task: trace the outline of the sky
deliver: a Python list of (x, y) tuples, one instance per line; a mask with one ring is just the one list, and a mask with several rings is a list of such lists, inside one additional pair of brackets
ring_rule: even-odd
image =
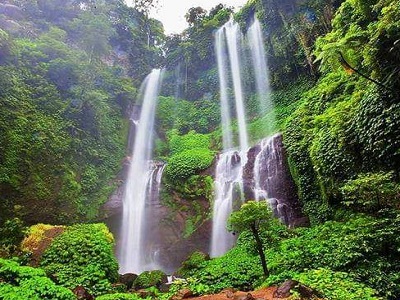
[(196, 7), (200, 6), (208, 11), (212, 8), (221, 3), (226, 5), (235, 7), (236, 9), (244, 5), (248, 0), (159, 0), (159, 4), (157, 8), (151, 12), (150, 16), (160, 21), (164, 24), (165, 34), (177, 33), (181, 33), (184, 29), (188, 27), (184, 17), (188, 10), (192, 7)]

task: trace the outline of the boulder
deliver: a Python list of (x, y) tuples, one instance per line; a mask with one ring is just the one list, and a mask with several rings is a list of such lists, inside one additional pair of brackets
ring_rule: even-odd
[(311, 299), (323, 297), (320, 293), (315, 290), (311, 288), (301, 284), (297, 281), (293, 280), (287, 280), (274, 292), (273, 297), (276, 298), (287, 298), (291, 296), (291, 290), (295, 290), (299, 293), (302, 298), (307, 299)]
[(71, 291), (74, 293), (78, 300), (94, 300), (95, 298), (82, 286), (77, 286)]
[(291, 294), (291, 290), (296, 287), (299, 283), (298, 281), (290, 280), (286, 280), (282, 285), (278, 287), (278, 288), (274, 293), (273, 297), (276, 298), (288, 298)]
[(193, 292), (190, 289), (186, 288), (181, 290), (176, 294), (177, 295), (172, 296), (171, 300), (179, 300), (186, 299), (193, 296)]
[(118, 281), (126, 286), (127, 290), (130, 290), (132, 287), (134, 282), (138, 276), (138, 275), (131, 273), (125, 273), (127, 274), (120, 275)]
[(169, 283), (164, 283), (160, 285), (159, 288), (160, 292), (165, 293), (169, 292), (171, 287), (171, 284)]
[(221, 291), (221, 293), (225, 293), (225, 294), (228, 299), (230, 299), (234, 297), (234, 292), (235, 294), (236, 290), (232, 288), (226, 288), (228, 289), (223, 289), (225, 290)]
[(300, 295), (302, 298), (311, 299), (318, 298), (322, 298), (322, 295), (317, 291), (311, 288), (301, 284), (299, 286), (298, 284), (297, 290)]
[(235, 295), (233, 296), (233, 300), (256, 300), (252, 295), (251, 293), (247, 293), (246, 295)]
[(141, 289), (134, 293), (136, 294), (141, 298), (145, 298), (145, 299), (149, 298), (154, 299), (155, 295), (156, 296), (154, 292), (152, 291), (150, 291), (145, 289)]

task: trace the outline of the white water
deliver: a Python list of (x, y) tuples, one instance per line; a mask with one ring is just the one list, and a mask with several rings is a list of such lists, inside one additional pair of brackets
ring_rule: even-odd
[(242, 180), (242, 168), (241, 157), (238, 151), (232, 150), (220, 154), (216, 169), (215, 192), (216, 196), (213, 208), (213, 225), (210, 257), (217, 257), (222, 255), (228, 251), (234, 245), (235, 239), (232, 233), (228, 232), (226, 228), (227, 220), (233, 209), (233, 204), (235, 200), (237, 201), (241, 200), (242, 196), (243, 183)]
[(135, 273), (141, 273), (144, 269), (146, 263), (144, 258), (143, 239), (144, 218), (146, 201), (148, 194), (148, 186), (152, 183), (153, 179), (152, 174), (153, 170), (151, 160), (153, 141), (153, 130), (156, 104), (161, 83), (162, 74), (161, 70), (153, 70), (146, 78), (142, 85), (142, 95), (143, 99), (140, 117), (137, 123), (135, 140), (126, 185), (123, 201), (123, 215), (120, 235), (121, 239), (118, 257), (120, 265), (120, 273), (134, 272)]
[(239, 131), (239, 142), (240, 150), (243, 152), (247, 151), (248, 147), (248, 138), (247, 133), (246, 114), (244, 104), (243, 85), (242, 87), (241, 68), (240, 54), (241, 52), (239, 46), (241, 44), (242, 36), (239, 25), (232, 19), (223, 26), (225, 32), (228, 49), (231, 70), (234, 94), (236, 109), (237, 119)]
[(216, 32), (215, 37), (215, 46), (218, 69), (220, 89), (221, 115), (221, 120), (223, 143), (223, 149), (229, 149), (233, 147), (232, 135), (231, 128), (231, 120), (229, 103), (228, 88), (228, 64), (226, 58), (226, 46), (225, 39), (224, 26)]
[[(231, 214), (235, 203), (239, 206), (243, 200), (243, 169), (247, 161), (248, 140), (246, 118), (242, 80), (241, 67), (241, 47), (242, 37), (239, 26), (232, 19), (216, 32), (215, 39), (220, 85), (221, 111), (222, 127), (224, 152), (220, 155), (216, 169), (215, 178), (215, 199), (213, 207), (213, 218), (211, 248), (210, 255), (213, 257), (221, 256), (233, 246), (235, 239), (232, 233), (228, 232), (226, 228), (229, 215)], [(238, 128), (238, 146), (239, 150), (232, 150), (233, 146), (233, 136), (231, 123), (229, 98), (228, 93), (230, 82), (234, 92), (235, 105)]]
[(270, 74), (269, 73), (267, 61), (265, 54), (266, 53), (263, 40), (261, 26), (259, 21), (256, 18), (253, 23), (250, 27), (247, 34), (252, 56), (253, 65), (255, 74), (256, 84), (257, 93), (260, 101), (261, 113), (265, 114), (267, 112), (273, 107), (271, 100)]
[(282, 167), (282, 160), (275, 144), (276, 139), (276, 135), (262, 140), (260, 144), (261, 148), (260, 152), (256, 155), (254, 166), (254, 183), (255, 187), (254, 191), (255, 195), (255, 200), (259, 201), (262, 200), (268, 200), (270, 192), (269, 194), (268, 188), (272, 186), (277, 177), (278, 172)]
[(275, 198), (272, 189), (278, 184), (281, 179), (279, 174), (283, 167), (283, 159), (280, 147), (277, 143), (278, 139), (278, 134), (261, 141), (260, 146), (261, 146), (261, 150), (256, 157), (253, 170), (254, 174), (254, 188), (255, 200), (259, 201), (266, 200), (269, 204), (275, 216), (279, 218), (282, 223), (288, 224), (288, 208), (286, 204), (282, 202), (282, 199)]

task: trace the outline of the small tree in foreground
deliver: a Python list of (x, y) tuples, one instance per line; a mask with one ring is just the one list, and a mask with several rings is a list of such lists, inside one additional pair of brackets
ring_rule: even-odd
[(252, 201), (248, 201), (241, 206), (240, 210), (232, 213), (228, 220), (228, 226), (229, 230), (240, 233), (247, 230), (250, 230), (255, 240), (258, 254), (259, 254), (264, 274), (267, 278), (269, 276), (269, 272), (267, 266), (266, 260), (260, 235), (260, 226), (263, 225), (267, 229), (269, 224), (273, 221), (273, 217), (271, 212), (265, 200), (260, 202)]

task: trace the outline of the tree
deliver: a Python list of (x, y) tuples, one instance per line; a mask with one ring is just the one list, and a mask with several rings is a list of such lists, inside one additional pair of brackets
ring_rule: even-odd
[(258, 202), (254, 201), (248, 201), (241, 206), (240, 210), (232, 213), (228, 220), (228, 229), (231, 231), (238, 232), (240, 233), (245, 231), (250, 230), (255, 240), (258, 254), (259, 254), (265, 277), (269, 276), (267, 265), (260, 233), (261, 226), (265, 229), (271, 226), (274, 219), (270, 210), (267, 205), (266, 201), (262, 201)]
[(185, 14), (185, 18), (186, 20), (189, 24), (191, 26), (198, 24), (206, 17), (207, 13), (208, 12), (204, 9), (200, 7), (193, 7), (188, 10), (189, 11)]

